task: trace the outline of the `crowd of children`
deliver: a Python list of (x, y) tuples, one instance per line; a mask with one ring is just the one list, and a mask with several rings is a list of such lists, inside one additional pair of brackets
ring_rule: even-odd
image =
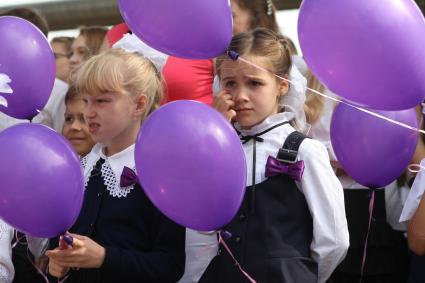
[[(234, 35), (228, 48), (231, 52), (206, 60), (193, 60), (162, 56), (159, 52), (150, 50), (134, 35), (108, 36), (108, 29), (100, 26), (82, 27), (77, 38), (61, 37), (51, 40), (57, 68), (55, 85), (47, 105), (32, 121), (49, 126), (67, 138), (80, 157), (85, 183), (83, 204), (77, 220), (65, 234), (52, 239), (39, 239), (27, 236), (28, 248), (22, 245), (13, 228), (0, 220), (0, 282), (178, 282), (183, 283), (206, 282), (321, 282), (335, 283), (356, 282), (409, 282), (409, 247), (417, 255), (425, 255), (425, 227), (424, 172), (420, 172), (415, 180), (409, 173), (376, 194), (372, 226), (368, 228), (370, 192), (350, 178), (339, 164), (330, 141), (330, 118), (336, 103), (308, 90), (313, 89), (332, 97), (336, 96), (317, 79), (297, 52), (291, 40), (280, 33), (272, 0), (231, 0), (234, 23)], [(147, 197), (138, 181), (133, 151), (137, 135), (145, 118), (162, 104), (179, 99), (195, 99), (212, 106), (230, 122), (241, 139), (247, 166), (247, 183), (241, 207), (234, 217), (221, 231), (195, 231), (178, 225), (161, 213)], [(35, 12), (28, 9), (16, 9), (8, 13), (31, 20), (47, 34), (48, 24)], [(12, 118), (0, 113), (0, 131), (15, 124), (29, 122)], [(412, 162), (423, 161), (424, 143), (420, 142)], [(411, 269), (410, 282), (421, 282), (414, 273), (418, 270)], [(364, 240), (370, 232), (369, 243)], [(28, 261), (24, 269), (22, 261)]]

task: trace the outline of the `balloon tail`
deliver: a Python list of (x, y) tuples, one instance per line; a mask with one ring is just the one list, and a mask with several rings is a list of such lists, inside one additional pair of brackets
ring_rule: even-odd
[(373, 216), (373, 212), (375, 196), (375, 189), (372, 189), (371, 196), (369, 202), (369, 209), (368, 207), (369, 213), (368, 228), (364, 245), (362, 260), (361, 267), (360, 281), (358, 282), (362, 283), (364, 273), (364, 269), (366, 261), (367, 253), (368, 240), (371, 228), (371, 224)]
[(246, 278), (252, 283), (257, 283), (240, 265), (239, 263), (234, 256), (230, 249), (225, 242), (225, 241), (223, 238), (221, 233), (218, 233), (219, 237), (219, 243), (221, 243), (233, 260), (235, 264)]

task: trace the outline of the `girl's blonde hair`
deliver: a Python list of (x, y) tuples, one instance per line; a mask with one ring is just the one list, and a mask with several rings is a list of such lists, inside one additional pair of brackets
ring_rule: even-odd
[[(306, 100), (304, 108), (306, 115), (307, 122), (312, 125), (318, 120), (322, 113), (324, 108), (324, 97), (321, 96), (307, 89), (306, 94)], [(325, 87), (315, 76), (309, 69), (307, 72), (307, 84), (308, 88), (312, 89), (321, 93), (324, 93)]]
[(120, 49), (111, 49), (103, 53), (92, 57), (82, 65), (75, 76), (75, 85), (78, 93), (82, 94), (115, 93), (127, 93), (131, 95), (138, 95), (143, 94), (147, 96), (148, 101), (145, 113), (142, 118), (142, 120), (160, 106), (163, 96), (163, 89), (164, 81), (162, 75), (157, 70), (151, 61), (136, 53), (130, 53)]
[[(248, 54), (255, 56), (267, 57), (270, 63), (271, 67), (268, 71), (283, 77), (289, 74), (292, 65), (291, 48), (287, 39), (281, 35), (266, 28), (257, 28), (249, 32), (237, 34), (233, 37), (228, 49), (229, 50), (237, 52), (241, 56)], [(221, 55), (216, 61), (216, 69), (219, 76), (220, 76), (220, 68), (223, 61), (230, 58), (226, 55)]]

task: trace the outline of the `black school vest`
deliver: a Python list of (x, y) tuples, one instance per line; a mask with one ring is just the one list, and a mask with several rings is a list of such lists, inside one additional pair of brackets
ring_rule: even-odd
[[(294, 283), (298, 282), (303, 283), (317, 282), (317, 264), (311, 257), (310, 247), (312, 240), (313, 233), (312, 229), (313, 225), (311, 216), (304, 195), (300, 192), (295, 183), (289, 176), (282, 174), (270, 178), (256, 185), (254, 190), (252, 186), (247, 187), (242, 204), (237, 214), (233, 219), (224, 229), (230, 232), (232, 236), (226, 242), (235, 257), (245, 271), (259, 283)], [(212, 261), (199, 282), (211, 282), (230, 283), (249, 282), (239, 269), (223, 247), (221, 247), (218, 254)], [(255, 200), (252, 201), (254, 191), (255, 193)]]

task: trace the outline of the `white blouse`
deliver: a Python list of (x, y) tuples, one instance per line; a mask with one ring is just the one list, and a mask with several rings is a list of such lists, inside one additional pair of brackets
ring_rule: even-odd
[[(409, 221), (413, 216), (417, 209), (424, 193), (425, 187), (425, 171), (420, 171), (417, 175), (412, 186), (405, 203), (399, 220), (401, 222)], [(425, 159), (422, 159), (420, 165), (422, 168), (425, 167)]]
[(8, 283), (12, 282), (15, 272), (12, 261), (12, 251), (11, 242), (13, 238), (14, 234), (14, 229), (0, 219), (0, 283)]
[[(318, 141), (311, 139), (305, 139), (300, 146), (298, 154), (298, 160), (304, 160), (305, 168), (301, 182), (296, 182), (299, 189), (305, 196), (313, 221), (313, 239), (310, 247), (312, 258), (318, 263), (319, 273), (319, 283), (326, 281), (337, 266), (345, 257), (349, 244), (349, 237), (345, 213), (343, 189), (330, 164), (328, 153), (324, 145)], [(268, 156), (276, 156), (287, 136), (295, 130), (291, 125), (285, 124), (261, 135), (265, 142), (256, 142), (256, 161), (255, 184), (265, 181), (265, 168)], [(235, 126), (243, 136), (254, 135), (268, 129), (276, 124), (287, 120), (287, 113), (279, 113), (269, 117), (260, 124), (248, 130), (243, 130), (236, 124)], [(253, 155), (253, 141), (251, 140), (244, 145), (247, 167), (247, 186), (252, 185)]]

